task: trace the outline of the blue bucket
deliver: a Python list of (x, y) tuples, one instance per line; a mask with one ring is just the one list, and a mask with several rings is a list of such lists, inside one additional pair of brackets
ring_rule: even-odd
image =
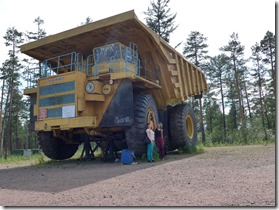
[(132, 150), (127, 149), (123, 149), (121, 155), (121, 163), (124, 164), (128, 164), (126, 165), (133, 163), (134, 151)]

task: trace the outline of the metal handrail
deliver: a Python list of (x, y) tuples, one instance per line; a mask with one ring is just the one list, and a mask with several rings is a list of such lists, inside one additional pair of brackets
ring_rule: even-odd
[[(70, 53), (66, 54), (47, 59), (42, 62), (41, 65), (42, 73), (39, 67), (31, 68), (26, 68), (27, 74), (27, 79), (26, 77), (27, 84), (27, 88), (32, 88), (37, 86), (37, 80), (42, 77), (42, 78), (51, 76), (59, 74), (59, 69), (66, 69), (70, 72), (74, 70), (79, 71), (85, 72), (89, 76), (93, 75), (96, 78), (100, 74), (99, 69), (100, 64), (98, 55), (96, 55), (95, 60), (92, 53), (86, 59), (86, 63), (84, 62), (82, 54), (75, 52)], [(135, 73), (136, 75), (144, 78), (153, 82), (157, 82), (159, 78), (160, 67), (151, 62), (146, 60), (143, 62), (139, 59), (137, 45), (131, 43), (128, 47), (123, 50), (118, 51), (112, 56), (108, 62), (109, 66), (108, 72), (113, 73), (122, 71)], [(121, 61), (125, 63), (125, 68), (117, 68), (116, 63)], [(135, 65), (135, 69), (131, 69), (131, 65)], [(57, 64), (56, 66), (52, 66), (51, 62)], [(92, 68), (94, 65), (94, 72), (92, 72)], [(63, 62), (68, 61), (65, 63)]]
[[(81, 71), (85, 71), (84, 66), (83, 60), (83, 56), (80, 53), (72, 52), (67, 54), (62, 55), (47, 59), (42, 62), (43, 70), (43, 77), (52, 76), (58, 74), (60, 69), (65, 68), (63, 69), (68, 69), (69, 73), (70, 72), (74, 70)], [(57, 64), (54, 68), (51, 64), (53, 62)], [(68, 59), (70, 61), (66, 63), (63, 62)]]

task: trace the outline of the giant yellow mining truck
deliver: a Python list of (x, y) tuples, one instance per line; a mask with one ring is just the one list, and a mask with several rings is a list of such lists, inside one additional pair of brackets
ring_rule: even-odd
[(30, 110), (30, 121), (38, 135), (39, 145), (46, 156), (52, 159), (61, 160), (72, 157), (77, 150), (79, 145), (87, 141), (95, 141), (103, 150), (102, 143), (113, 141), (119, 150), (127, 148), (133, 150), (135, 155), (143, 155), (146, 151), (144, 140), (147, 123), (150, 122), (154, 130), (157, 123), (162, 122), (164, 126), (164, 134), (166, 144), (170, 150), (185, 146), (187, 144), (195, 145), (197, 138), (197, 122), (192, 108), (184, 102), (188, 97), (200, 98), (207, 89), (207, 85), (204, 72), (186, 59), (138, 19), (133, 10), (121, 14), (84, 25), (22, 45), (21, 52), (39, 61), (38, 67), (28, 68), (28, 81), (23, 94), (30, 96), (31, 105)]

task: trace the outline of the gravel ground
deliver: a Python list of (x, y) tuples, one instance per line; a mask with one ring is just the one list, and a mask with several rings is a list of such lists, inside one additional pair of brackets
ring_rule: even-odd
[(276, 206), (275, 157), (275, 145), (271, 144), (266, 146), (260, 145), (207, 148), (204, 154), (188, 155), (181, 155), (169, 154), (164, 161), (159, 161), (152, 163), (141, 161), (134, 165), (121, 165), (121, 163), (104, 163), (97, 160), (88, 162), (75, 160), (68, 160), (51, 164), (33, 165), (0, 165), (0, 206), (7, 206), (124, 206), (243, 206)]

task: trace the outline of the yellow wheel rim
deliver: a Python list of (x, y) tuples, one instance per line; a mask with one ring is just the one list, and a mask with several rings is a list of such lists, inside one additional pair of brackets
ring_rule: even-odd
[(147, 112), (147, 123), (146, 121), (147, 124), (150, 123), (152, 127), (152, 130), (155, 130), (156, 126), (156, 122), (153, 110), (150, 108), (149, 108)]
[(186, 122), (186, 133), (189, 138), (188, 139), (188, 140), (192, 140), (192, 139), (194, 135), (194, 123), (192, 117), (189, 115), (187, 115), (185, 120)]

